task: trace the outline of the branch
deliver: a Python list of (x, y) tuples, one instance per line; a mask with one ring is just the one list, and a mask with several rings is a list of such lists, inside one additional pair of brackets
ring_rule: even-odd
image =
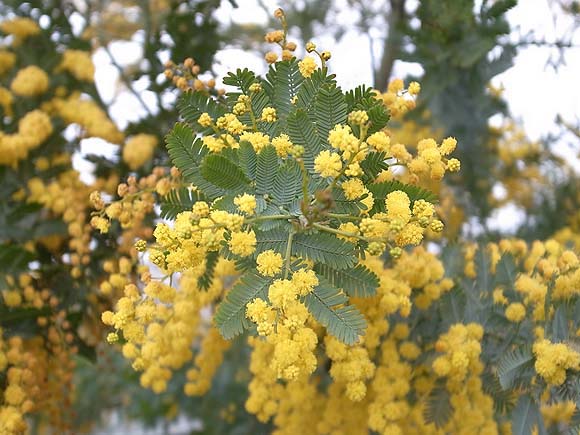
[(391, 9), (388, 21), (388, 33), (385, 39), (383, 54), (381, 60), (380, 65), (378, 70), (374, 71), (374, 87), (379, 90), (386, 90), (392, 71), (394, 63), (399, 54), (402, 42), (401, 25), (403, 21), (405, 13), (405, 0), (391, 0)]

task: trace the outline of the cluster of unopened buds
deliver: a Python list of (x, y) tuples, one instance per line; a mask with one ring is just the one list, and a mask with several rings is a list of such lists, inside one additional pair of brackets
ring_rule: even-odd
[(164, 168), (156, 167), (151, 174), (138, 180), (135, 176), (130, 176), (126, 183), (121, 183), (116, 190), (120, 199), (107, 205), (103, 199), (99, 191), (92, 192), (90, 196), (91, 203), (95, 211), (91, 219), (91, 226), (103, 233), (108, 233), (112, 219), (118, 220), (123, 228), (129, 228), (136, 226), (145, 219), (145, 216), (153, 211), (155, 202), (155, 194), (165, 197), (174, 186), (179, 176), (179, 172), (176, 168), (172, 168), (168, 177)]
[(210, 91), (215, 90), (219, 96), (226, 92), (222, 89), (215, 89), (216, 85), (216, 81), (213, 77), (206, 80), (201, 79), (199, 76), (202, 71), (200, 65), (196, 64), (194, 58), (188, 57), (181, 64), (177, 64), (170, 60), (165, 63), (165, 67), (164, 74), (167, 79), (172, 81), (175, 86), (182, 91), (193, 90), (201, 91), (204, 90)]

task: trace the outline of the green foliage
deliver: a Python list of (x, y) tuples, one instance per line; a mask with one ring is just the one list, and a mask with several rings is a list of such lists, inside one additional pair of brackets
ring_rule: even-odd
[(271, 194), (274, 201), (281, 206), (287, 206), (300, 196), (302, 192), (302, 175), (300, 167), (293, 161), (289, 161), (279, 167), (271, 186)]
[(257, 241), (256, 250), (256, 255), (261, 252), (268, 250), (272, 250), (281, 254), (284, 254), (286, 247), (287, 242), (289, 235), (289, 231), (282, 229), (273, 229), (266, 231), (256, 231), (256, 237)]
[(315, 121), (318, 135), (321, 143), (326, 142), (330, 131), (335, 125), (345, 123), (347, 115), (347, 105), (343, 94), (340, 88), (333, 86), (322, 86), (315, 101)]
[(178, 214), (185, 211), (191, 211), (194, 203), (203, 199), (202, 195), (199, 191), (190, 189), (186, 187), (182, 187), (173, 189), (165, 196), (161, 198), (160, 202), (161, 210), (160, 217), (166, 219), (175, 219)]
[(386, 126), (390, 118), (390, 115), (380, 99), (375, 98), (375, 91), (364, 85), (362, 85), (346, 93), (345, 98), (347, 105), (347, 111), (362, 110), (366, 111), (369, 117), (370, 124), (368, 130), (368, 134), (371, 134), (381, 130)]
[(270, 145), (260, 151), (257, 158), (256, 177), (256, 192), (259, 194), (266, 194), (270, 192), (276, 175), (276, 170), (278, 166), (278, 157), (275, 148)]
[(191, 181), (197, 170), (200, 160), (203, 156), (201, 139), (194, 139), (194, 134), (190, 127), (182, 123), (176, 123), (173, 129), (169, 132), (165, 138), (168, 152), (172, 162), (180, 171), (185, 181)]
[(387, 154), (383, 152), (370, 152), (366, 157), (361, 163), (360, 165), (363, 170), (364, 174), (362, 178), (366, 183), (374, 181), (377, 176), (380, 172), (384, 170), (388, 170), (389, 166), (386, 162), (387, 158)]
[(339, 239), (332, 235), (324, 233), (317, 233), (311, 234), (299, 233), (294, 236), (292, 247), (292, 253), (314, 261), (316, 263), (322, 263), (336, 269), (344, 269), (353, 267), (356, 263), (356, 258), (353, 244)]
[(533, 374), (534, 372), (530, 373), (530, 369), (533, 365), (533, 354), (530, 346), (521, 346), (505, 353), (499, 362), (498, 367), (498, 375), (501, 386), (505, 389), (510, 389), (517, 385), (528, 382)]
[(248, 328), (250, 323), (246, 318), (245, 313), (247, 304), (256, 298), (267, 300), (267, 289), (273, 280), (259, 275), (254, 269), (245, 273), (228, 293), (217, 309), (214, 319), (216, 325), (225, 339), (230, 339), (242, 333), (244, 329)]
[(240, 167), (230, 160), (222, 155), (216, 154), (209, 154), (204, 159), (201, 166), (201, 175), (209, 182), (220, 188), (231, 191), (234, 193), (243, 192), (248, 188), (250, 181), (246, 176)]
[(279, 62), (270, 66), (268, 73), (266, 75), (266, 79), (263, 83), (264, 90), (269, 97), (270, 101), (276, 109), (278, 117), (280, 121), (280, 127), (283, 127), (286, 119), (292, 110), (292, 105), (291, 101), (297, 94), (303, 79), (298, 67), (298, 62), (295, 58), (291, 60)]
[(238, 156), (239, 164), (242, 169), (247, 177), (252, 180), (256, 178), (257, 160), (257, 155), (252, 146), (249, 142), (243, 141), (240, 143), (240, 147), (238, 151)]
[(288, 130), (288, 134), (292, 142), (296, 145), (303, 146), (305, 149), (304, 159), (305, 165), (311, 172), (314, 166), (314, 159), (320, 152), (326, 148), (324, 145), (325, 142), (320, 140), (315, 124), (308, 116), (304, 110), (299, 109), (290, 114), (287, 120)]
[[(527, 435), (532, 433), (533, 427), (537, 425), (543, 427), (543, 420), (537, 403), (529, 394), (521, 395), (512, 413), (512, 435)], [(545, 428), (543, 432), (545, 434)]]
[(442, 428), (447, 423), (451, 416), (453, 411), (453, 408), (450, 401), (450, 394), (444, 386), (440, 385), (431, 390), (427, 398), (424, 410), (423, 416), (428, 423), (434, 423), (437, 428)]
[(206, 93), (201, 91), (189, 91), (181, 95), (177, 102), (177, 107), (182, 118), (197, 132), (201, 134), (207, 134), (212, 132), (211, 127), (206, 127), (202, 126), (197, 122), (202, 113), (207, 113), (215, 120), (226, 113), (226, 108)]
[(206, 254), (205, 267), (204, 273), (198, 278), (198, 284), (201, 289), (206, 290), (209, 288), (213, 280), (215, 268), (219, 259), (219, 254), (217, 251), (213, 251)]
[(326, 67), (315, 70), (311, 76), (303, 81), (298, 92), (296, 107), (302, 109), (309, 114), (313, 114), (316, 111), (315, 104), (320, 91), (324, 88), (328, 89), (336, 86), (335, 75), (333, 74), (329, 75)]
[(317, 264), (314, 269), (317, 273), (325, 278), (332, 285), (343, 290), (348, 296), (355, 297), (368, 297), (376, 294), (376, 290), (379, 285), (379, 278), (365, 266), (361, 264), (357, 264), (354, 268), (342, 269), (336, 269), (324, 264)]
[(328, 332), (343, 342), (350, 345), (358, 342), (359, 336), (363, 335), (366, 327), (366, 322), (363, 315), (352, 305), (346, 305), (348, 298), (340, 291), (322, 278), (320, 278), (320, 283), (313, 291), (304, 298), (304, 302), (306, 306), (317, 321), (327, 328)]

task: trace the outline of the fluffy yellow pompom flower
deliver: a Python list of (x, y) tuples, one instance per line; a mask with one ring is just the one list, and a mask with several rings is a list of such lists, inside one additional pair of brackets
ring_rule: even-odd
[(244, 132), (239, 138), (240, 142), (245, 141), (249, 142), (253, 147), (256, 152), (258, 153), (265, 147), (270, 144), (270, 138), (266, 134), (259, 132)]
[(303, 60), (299, 62), (299, 69), (302, 76), (306, 78), (310, 77), (317, 67), (317, 65), (315, 61), (312, 57), (308, 56), (303, 59)]
[(234, 254), (239, 255), (245, 257), (250, 255), (254, 253), (256, 246), (256, 236), (253, 230), (248, 232), (232, 232), (231, 237), (229, 244), (230, 249)]
[(67, 49), (63, 54), (63, 57), (61, 63), (58, 68), (67, 71), (78, 80), (92, 83), (94, 80), (95, 68), (89, 52), (82, 50)]
[(449, 159), (447, 163), (447, 169), (451, 172), (457, 172), (460, 170), (461, 166), (460, 162), (458, 159), (454, 158), (450, 159)]
[(380, 152), (388, 152), (390, 145), (390, 137), (383, 132), (379, 131), (369, 136), (366, 140), (367, 144), (375, 149)]
[(2, 50), (0, 50), (0, 76), (9, 71), (14, 66), (16, 59), (16, 55), (13, 53), (8, 51)]
[(281, 134), (281, 135), (272, 139), (272, 144), (276, 149), (277, 155), (283, 158), (287, 157), (290, 153), (294, 145), (287, 134)]
[(365, 188), (363, 182), (357, 178), (353, 178), (342, 183), (342, 188), (346, 198), (349, 200), (355, 200), (361, 197), (365, 192)]
[(314, 166), (315, 171), (323, 177), (334, 177), (338, 176), (342, 168), (342, 162), (340, 156), (336, 153), (332, 153), (326, 150), (319, 153), (315, 159)]
[(517, 323), (521, 322), (525, 318), (526, 312), (525, 306), (520, 303), (512, 303), (506, 308), (505, 313), (507, 319), (512, 322)]
[(318, 285), (319, 281), (314, 271), (305, 269), (301, 269), (293, 273), (291, 282), (297, 291), (299, 295), (304, 296), (308, 294), (313, 291), (314, 287)]
[(298, 297), (298, 293), (296, 288), (291, 281), (287, 280), (276, 280), (270, 285), (268, 295), (270, 301), (273, 307), (276, 308), (283, 309), (287, 306)]
[(130, 169), (135, 170), (142, 166), (153, 157), (154, 150), (158, 143), (157, 137), (147, 134), (139, 134), (130, 138), (126, 143), (123, 149), (123, 161), (129, 165)]
[(580, 354), (569, 348), (566, 344), (562, 343), (552, 344), (547, 338), (534, 343), (533, 348), (533, 352), (536, 357), (535, 368), (536, 372), (545, 379), (548, 384), (555, 385), (561, 385), (566, 380), (566, 370), (570, 369), (575, 370), (580, 370)]
[(408, 87), (408, 93), (413, 96), (414, 96), (418, 95), (421, 89), (421, 87), (419, 83), (415, 81), (414, 81), (410, 83)]
[(26, 97), (30, 97), (43, 94), (48, 89), (49, 83), (49, 78), (45, 71), (34, 65), (32, 65), (20, 70), (12, 81), (10, 88), (14, 94)]
[(254, 214), (256, 207), (256, 200), (255, 196), (245, 193), (234, 198), (234, 203), (238, 208), (239, 210), (248, 215)]
[(268, 122), (275, 122), (277, 118), (277, 116), (276, 109), (271, 107), (267, 107), (262, 110), (261, 119), (261, 121)]
[(268, 303), (262, 299), (256, 298), (246, 305), (246, 317), (257, 324), (257, 328), (258, 334), (264, 336), (272, 334), (274, 331), (274, 324), (276, 313)]
[(258, 255), (256, 260), (257, 262), (257, 269), (259, 273), (265, 276), (274, 276), (280, 272), (283, 264), (283, 259), (281, 255), (277, 253), (272, 250), (266, 250)]
[(198, 119), (198, 123), (204, 127), (208, 127), (212, 125), (213, 120), (209, 114), (207, 113), (202, 113)]
[(411, 217), (410, 202), (408, 195), (402, 191), (395, 191), (388, 194), (385, 200), (385, 202), (389, 219), (394, 220), (398, 220), (400, 223), (405, 224), (409, 221)]
[(41, 29), (35, 21), (29, 18), (20, 17), (12, 20), (5, 21), (0, 24), (0, 29), (3, 33), (14, 35), (16, 38), (18, 43), (30, 36), (34, 36), (40, 33)]

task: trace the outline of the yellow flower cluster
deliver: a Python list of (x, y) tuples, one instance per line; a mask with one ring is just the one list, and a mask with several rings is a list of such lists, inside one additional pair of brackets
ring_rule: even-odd
[(41, 30), (37, 23), (33, 19), (23, 17), (19, 17), (14, 19), (10, 20), (3, 21), (0, 25), (0, 30), (6, 34), (13, 35), (15, 38), (14, 44), (18, 45), (28, 37), (38, 35), (41, 31)]
[(18, 121), (18, 132), (13, 134), (5, 134), (0, 131), (0, 165), (14, 165), (19, 161), (26, 158), (31, 150), (35, 149), (48, 139), (54, 130), (49, 116), (38, 109), (28, 113)]
[(115, 144), (119, 144), (123, 142), (124, 137), (115, 124), (110, 120), (105, 112), (92, 100), (83, 99), (79, 93), (74, 93), (65, 98), (56, 98), (45, 105), (48, 112), (59, 116), (68, 124), (79, 124), (84, 130), (85, 137), (98, 137)]
[(12, 69), (16, 61), (16, 55), (11, 52), (6, 50), (0, 49), (0, 77)]
[(297, 300), (299, 296), (304, 296), (311, 292), (318, 283), (318, 279), (313, 271), (302, 269), (293, 273), (291, 280), (276, 280), (269, 286), (268, 295), (271, 305), (259, 299), (252, 300), (247, 306), (246, 316), (257, 324), (259, 334), (266, 337), (269, 344), (273, 345), (273, 351), (271, 364), (275, 369), (277, 378), (288, 380), (295, 380), (300, 377), (312, 373), (316, 367), (316, 359), (313, 353), (318, 341), (316, 335), (313, 330), (305, 325), (310, 315), (305, 306)]
[(9, 90), (5, 88), (0, 86), (0, 106), (3, 111), (5, 116), (12, 117), (13, 113), (12, 104), (13, 106), (13, 95)]
[(63, 52), (61, 63), (56, 70), (59, 71), (63, 70), (68, 72), (78, 80), (90, 83), (94, 82), (95, 68), (89, 52), (82, 50), (68, 49)]
[(316, 63), (315, 59), (307, 55), (304, 59), (299, 62), (299, 70), (302, 76), (306, 78), (309, 78), (312, 74), (318, 67)]
[(185, 394), (189, 396), (199, 396), (204, 394), (210, 389), (212, 380), (217, 370), (222, 363), (225, 351), (231, 346), (231, 341), (225, 340), (215, 327), (210, 327), (209, 331), (205, 335), (200, 345), (200, 349), (194, 360), (195, 367), (190, 369), (186, 373), (187, 382), (184, 387)]
[(330, 375), (336, 383), (344, 384), (346, 397), (353, 402), (360, 402), (365, 398), (367, 391), (367, 386), (365, 382), (372, 378), (375, 372), (375, 366), (370, 359), (367, 349), (363, 345), (358, 345), (349, 347), (339, 341), (335, 338), (330, 336), (325, 337), (326, 354), (331, 359), (332, 363), (330, 370)]
[(124, 145), (122, 155), (124, 162), (128, 164), (129, 168), (134, 171), (138, 169), (151, 160), (154, 154), (154, 151), (158, 144), (158, 138), (149, 134), (138, 134), (129, 138)]
[(535, 365), (536, 372), (543, 377), (546, 382), (551, 385), (562, 385), (566, 379), (566, 370), (580, 370), (580, 354), (563, 343), (553, 343), (546, 339), (542, 339), (534, 343), (533, 348), (533, 352), (536, 358)]
[(14, 78), (10, 86), (11, 91), (18, 96), (31, 97), (44, 94), (48, 90), (49, 84), (49, 78), (46, 72), (40, 68), (34, 65), (32, 65), (19, 70)]
[[(235, 274), (233, 264), (222, 258), (215, 267), (216, 278), (207, 290), (200, 289), (197, 281), (205, 269), (200, 265), (182, 274), (179, 291), (159, 281), (152, 280), (147, 272), (144, 277), (147, 283), (142, 295), (134, 284), (127, 284), (124, 289), (125, 296), (118, 300), (116, 312), (107, 311), (102, 314), (102, 321), (120, 331), (126, 341), (122, 349), (125, 357), (133, 361), (133, 369), (143, 372), (140, 379), (143, 386), (157, 392), (165, 391), (168, 382), (174, 371), (182, 367), (193, 359), (192, 345), (199, 336), (199, 326), (203, 321), (199, 312), (221, 295), (224, 288), (224, 280)], [(212, 380), (206, 376), (213, 375), (222, 358), (219, 354), (227, 350), (228, 344), (218, 340), (210, 330), (208, 338), (201, 343), (201, 349), (195, 360), (196, 367), (188, 372), (188, 381), (185, 385), (185, 392), (189, 395), (203, 394)], [(116, 341), (119, 333), (113, 333), (109, 341)]]
[(454, 158), (447, 159), (447, 156), (455, 150), (457, 141), (454, 138), (450, 137), (443, 140), (439, 147), (434, 139), (423, 139), (417, 144), (418, 156), (408, 162), (407, 166), (410, 172), (418, 177), (428, 174), (432, 180), (441, 180), (446, 171), (452, 172), (456, 172), (460, 170), (460, 161)]
[(447, 377), (447, 385), (450, 391), (458, 391), (461, 387), (470, 373), (480, 374), (484, 367), (479, 360), (481, 349), (481, 340), (483, 336), (483, 328), (478, 324), (472, 323), (467, 325), (459, 324), (452, 325), (448, 332), (440, 337), (440, 338), (435, 344), (436, 351), (444, 354), (439, 356), (433, 361), (432, 366), (434, 372), (438, 377)]
[(415, 97), (420, 93), (420, 85), (416, 82), (411, 82), (405, 91), (403, 79), (393, 79), (388, 85), (387, 92), (382, 94), (377, 92), (377, 98), (382, 99), (383, 103), (387, 106), (392, 117), (396, 119), (400, 119), (407, 113), (416, 107)]

